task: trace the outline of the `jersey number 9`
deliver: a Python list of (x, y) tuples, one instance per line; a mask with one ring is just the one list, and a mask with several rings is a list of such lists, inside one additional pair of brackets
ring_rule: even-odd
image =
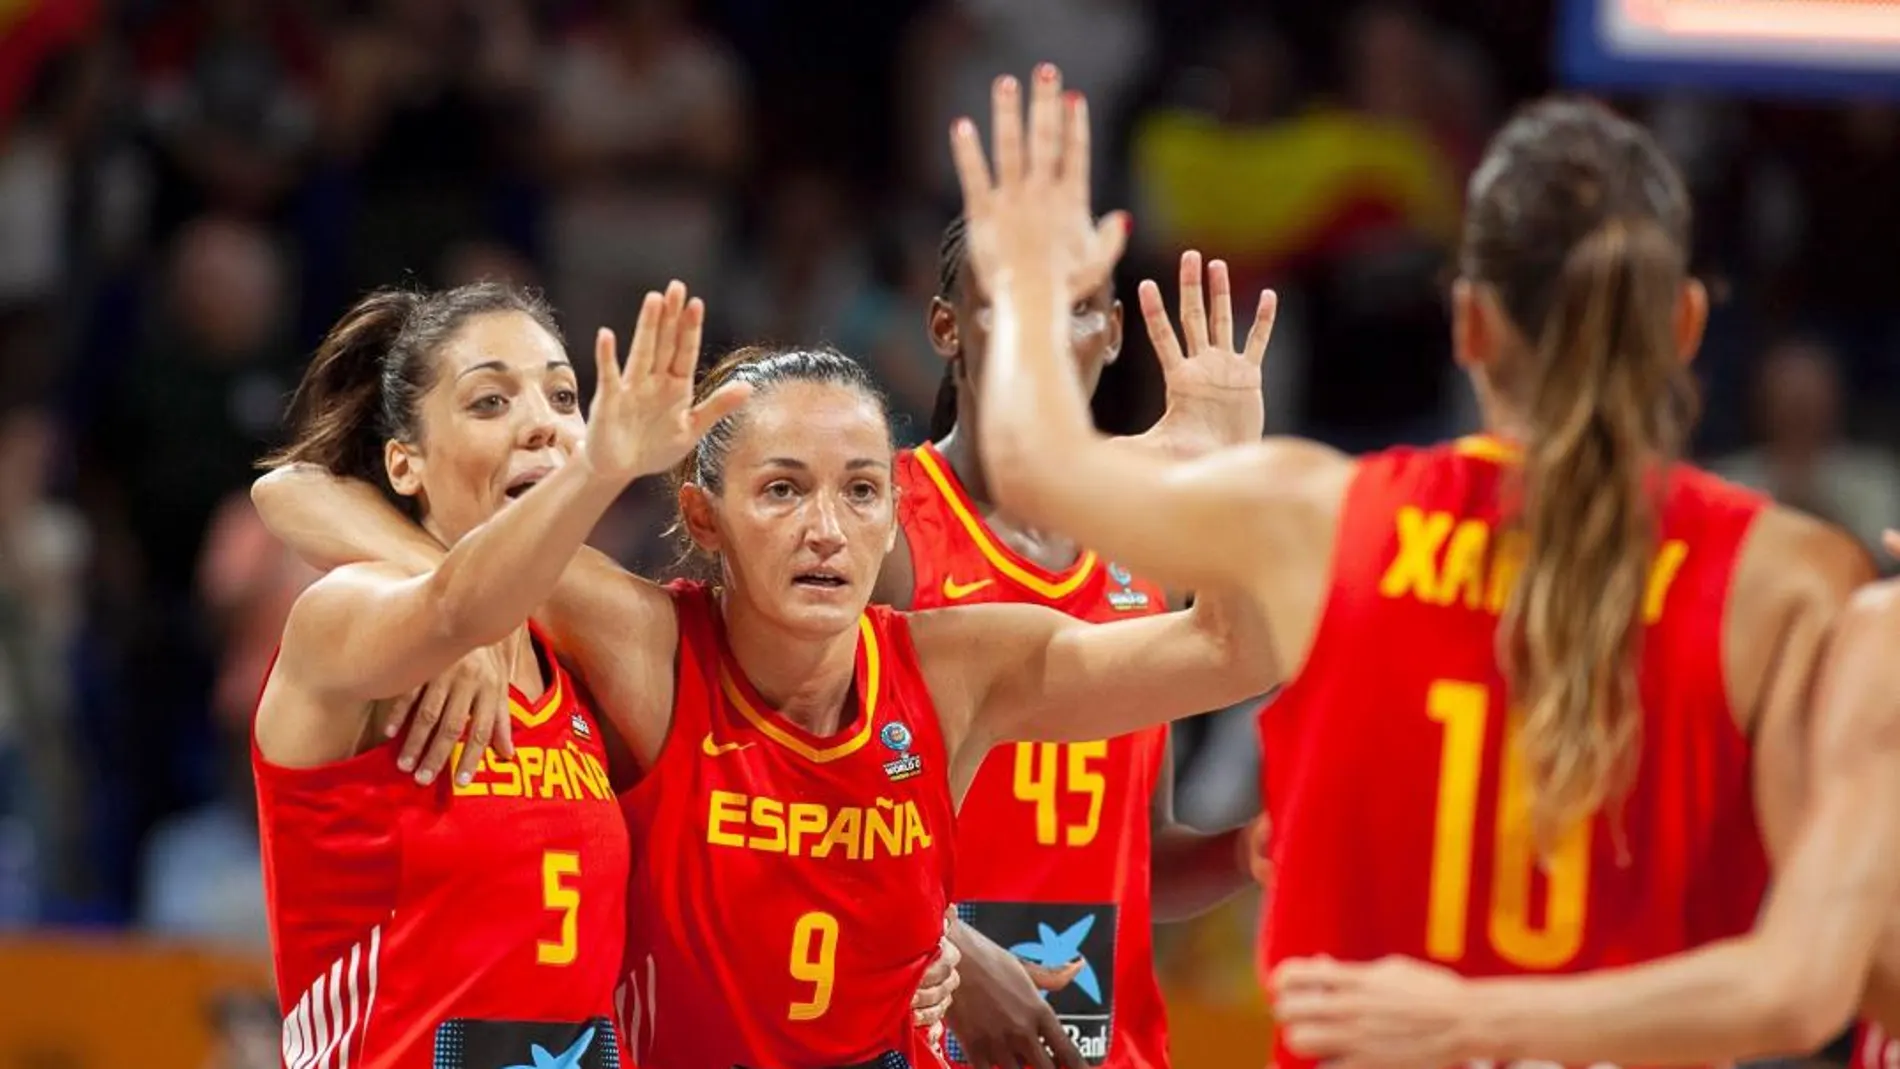
[[(1545, 903), (1540, 924), (1532, 922), (1532, 875), (1538, 861), (1530, 820), (1531, 782), (1516, 736), (1515, 718), (1509, 718), (1502, 734), (1502, 768), (1495, 812), (1487, 933), (1489, 944), (1501, 959), (1527, 970), (1561, 967), (1575, 957), (1581, 946), (1589, 878), (1591, 821), (1582, 821), (1563, 835), (1545, 862)], [(1484, 767), (1486, 724), (1493, 703), (1487, 686), (1442, 679), (1429, 686), (1427, 714), (1443, 728), (1426, 937), (1427, 954), (1441, 962), (1456, 963), (1465, 957), (1480, 784)]]
[[(1105, 777), (1093, 764), (1106, 756), (1108, 744), (1102, 739), (1068, 744), (1022, 742), (1016, 745), (1014, 767), (1014, 794), (1017, 799), (1035, 805), (1037, 842), (1043, 845), (1056, 845), (1060, 837), (1070, 847), (1086, 846), (1098, 836), (1105, 793)], [(1060, 793), (1079, 794), (1087, 798), (1087, 815), (1082, 822), (1058, 829), (1057, 797)]]
[(812, 911), (799, 916), (792, 937), (789, 967), (790, 974), (796, 980), (814, 985), (810, 999), (791, 1003), (788, 1014), (791, 1021), (810, 1021), (822, 1017), (828, 1010), (831, 1003), (835, 981), (837, 947), (839, 932), (837, 919), (826, 911)]

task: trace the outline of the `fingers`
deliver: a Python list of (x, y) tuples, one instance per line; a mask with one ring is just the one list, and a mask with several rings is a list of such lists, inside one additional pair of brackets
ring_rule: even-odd
[(1171, 368), (1184, 360), (1177, 335), (1170, 320), (1158, 286), (1153, 280), (1143, 280), (1138, 287), (1138, 301), (1149, 340), (1165, 373)]
[(966, 216), (980, 216), (988, 206), (993, 184), (976, 125), (968, 118), (960, 118), (953, 123), (950, 136), (952, 157), (964, 203)]
[(1178, 278), (1179, 291), (1179, 315), (1188, 353), (1197, 355), (1208, 347), (1209, 341), (1205, 299), (1203, 294), (1202, 261), (1199, 251), (1189, 250), (1181, 255)]
[(610, 328), (602, 327), (597, 330), (595, 349), (596, 379), (596, 395), (605, 392), (610, 392), (619, 385), (621, 369), (617, 357), (617, 341), (614, 332)]
[(1003, 75), (994, 80), (992, 88), (992, 131), (995, 180), (998, 186), (1012, 185), (1021, 180), (1024, 173), (1024, 137), (1020, 85), (1013, 76)]
[(1015, 1059), (1022, 1065), (1035, 1067), (1039, 1069), (1054, 1069), (1055, 1059), (1050, 1048), (1052, 1042), (1049, 1038), (1052, 1030), (1065, 1044), (1068, 1038), (1062, 1032), (1052, 1013), (1045, 1011), (1038, 1023), (1038, 1033), (1021, 1044)]
[(472, 708), (466, 741), (456, 765), (455, 774), (457, 784), (466, 785), (472, 781), (483, 760), (497, 729), (491, 694), (476, 692), (471, 694)]
[(451, 692), (450, 699), (443, 713), (441, 722), (429, 746), (418, 763), (416, 774), (417, 781), (425, 785), (434, 781), (436, 775), (448, 765), (458, 742), (462, 740), (469, 723), (472, 706), (470, 696), (465, 692)]
[(516, 754), (512, 738), (512, 717), (505, 692), (498, 690), (485, 698), (494, 705), (492, 715), (496, 724), (496, 729), (492, 747), (498, 755), (509, 760), (515, 759)]
[(1084, 962), (1079, 959), (1056, 969), (1028, 962), (1023, 962), (1023, 967), (1031, 980), (1039, 990), (1047, 992), (1057, 992), (1069, 985), (1080, 972)]
[(402, 729), (408, 716), (413, 713), (416, 705), (423, 693), (423, 689), (419, 688), (409, 692), (395, 701), (385, 726), (384, 733), (386, 738), (395, 738)]
[(1216, 259), (1207, 264), (1208, 305), (1210, 320), (1210, 342), (1222, 352), (1234, 352), (1234, 320), (1231, 296), (1231, 285), (1228, 268), (1224, 261)]
[(673, 376), (690, 380), (695, 374), (701, 352), (705, 315), (705, 306), (702, 299), (695, 297), (686, 302), (680, 321), (678, 338), (672, 353), (669, 371)]
[(657, 359), (660, 322), (664, 309), (664, 297), (649, 290), (642, 302), (624, 369), (621, 373), (622, 382), (639, 381), (652, 373)]
[(752, 384), (743, 382), (729, 382), (713, 392), (687, 413), (688, 429), (695, 442), (723, 418), (740, 408), (753, 392)]
[(676, 279), (669, 282), (663, 296), (661, 312), (651, 373), (669, 372), (676, 360), (681, 338), (681, 330), (687, 298), (687, 289), (683, 282)]
[(1091, 150), (1087, 100), (1080, 92), (1071, 91), (1065, 95), (1066, 109), (1066, 141), (1063, 151), (1061, 178), (1077, 204), (1089, 205), (1091, 196)]
[[(450, 688), (446, 683), (437, 680), (424, 688), (409, 717), (409, 725), (398, 756), (398, 767), (406, 773), (415, 770), (443, 714)], [(419, 775), (418, 781), (428, 782)]]
[[(1257, 366), (1263, 364), (1264, 356), (1277, 316), (1278, 304), (1277, 293), (1272, 290), (1264, 290), (1259, 300), (1253, 324), (1248, 333), (1244, 355), (1249, 362)], [(1892, 547), (1900, 542), (1889, 545), (1890, 551), (1894, 551)]]
[(1287, 959), (1276, 967), (1269, 978), (1269, 990), (1276, 1000), (1280, 997), (1310, 991), (1330, 991), (1351, 975), (1349, 966), (1323, 956)]
[(1086, 1069), (1086, 1063), (1079, 1051), (1053, 1012), (1049, 1011), (1043, 1017), (1042, 1039), (1051, 1056), (1051, 1064), (1058, 1064), (1067, 1069)]
[(1040, 181), (1056, 181), (1062, 166), (1064, 123), (1060, 73), (1053, 65), (1045, 63), (1038, 66), (1034, 73), (1029, 112), (1030, 134), (1027, 165), (1029, 174)]

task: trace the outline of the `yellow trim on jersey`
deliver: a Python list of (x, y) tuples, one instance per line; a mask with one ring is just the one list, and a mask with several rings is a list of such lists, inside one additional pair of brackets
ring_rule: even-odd
[(983, 557), (999, 572), (1042, 598), (1053, 601), (1065, 598), (1079, 588), (1090, 576), (1097, 562), (1094, 551), (1085, 551), (1073, 567), (1073, 572), (1061, 581), (1053, 583), (1024, 569), (1008, 556), (992, 539), (986, 527), (964, 504), (961, 494), (935, 460), (929, 447), (921, 447), (913, 452), (924, 471)]
[(1522, 460), (1522, 452), (1519, 446), (1487, 434), (1479, 434), (1458, 438), (1454, 444), (1456, 454), (1503, 464), (1513, 464)]
[(727, 661), (722, 657), (720, 668), (721, 689), (737, 711), (757, 730), (771, 740), (814, 762), (826, 763), (848, 756), (862, 748), (871, 739), (881, 682), (880, 652), (875, 632), (868, 616), (861, 616), (859, 626), (866, 667), (866, 683), (861, 700), (862, 710), (861, 723), (853, 736), (829, 747), (817, 748), (790, 732), (754, 707), (747, 699), (733, 678)]
[(563, 704), (561, 677), (558, 671), (553, 675), (552, 682), (540, 701), (534, 703), (540, 707), (538, 711), (523, 704), (510, 693), (509, 698), (510, 713), (517, 722), (528, 728), (537, 727), (547, 722)]

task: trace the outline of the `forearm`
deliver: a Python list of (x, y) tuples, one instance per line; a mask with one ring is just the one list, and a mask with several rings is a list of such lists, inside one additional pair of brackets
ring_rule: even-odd
[(255, 481), (250, 495), (260, 517), (271, 533), (311, 565), (325, 571), (348, 564), (375, 561), (389, 562), (419, 574), (440, 564), (446, 551), (429, 533), (399, 512), (377, 489), (359, 480), (337, 477), (315, 466), (299, 464), (273, 470)]
[(1704, 1064), (1778, 1055), (1804, 1054), (1827, 1040), (1832, 1030), (1791, 1013), (1786, 963), (1771, 961), (1753, 937), (1742, 937), (1631, 968), (1598, 971), (1573, 977), (1478, 980), (1470, 983), (1472, 1042), (1500, 1060), (1540, 1059), (1569, 1064)]
[(1088, 483), (1087, 474), (1106, 460), (1149, 451), (1131, 441), (1116, 446), (1094, 429), (1090, 408), (1068, 356), (1067, 291), (1054, 277), (1023, 271), (1002, 281), (993, 297), (995, 320), (986, 370), (981, 382), (983, 418), (977, 444), (998, 503), (1013, 514), (1078, 535), (1085, 533), (1057, 522), (1067, 480), (1079, 476)]
[(472, 647), (492, 644), (507, 636), (543, 604), (602, 515), (625, 487), (624, 480), (598, 477), (583, 458), (575, 457), (502, 511), (458, 541), (430, 576), (429, 583), (444, 628)]
[(1152, 919), (1165, 923), (1185, 921), (1210, 910), (1253, 882), (1247, 856), (1247, 826), (1210, 833), (1186, 825), (1172, 822), (1155, 830), (1152, 845), (1151, 879)]

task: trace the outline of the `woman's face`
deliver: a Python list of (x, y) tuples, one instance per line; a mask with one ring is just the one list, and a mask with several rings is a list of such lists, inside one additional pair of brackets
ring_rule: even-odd
[(419, 498), (425, 525), (446, 544), (453, 544), (566, 462), (585, 431), (575, 374), (558, 340), (526, 313), (508, 311), (472, 315), (433, 355), (437, 363), (433, 385), (420, 401), (418, 442), (388, 442), (385, 460), (392, 487), (400, 494)]
[(681, 506), (696, 543), (720, 556), (728, 594), (787, 632), (815, 638), (831, 637), (854, 626), (868, 603), (877, 574), (896, 537), (892, 442), (887, 420), (878, 402), (852, 386), (795, 381), (773, 386), (747, 403), (725, 458), (722, 491), (715, 496), (692, 484), (681, 489)]

